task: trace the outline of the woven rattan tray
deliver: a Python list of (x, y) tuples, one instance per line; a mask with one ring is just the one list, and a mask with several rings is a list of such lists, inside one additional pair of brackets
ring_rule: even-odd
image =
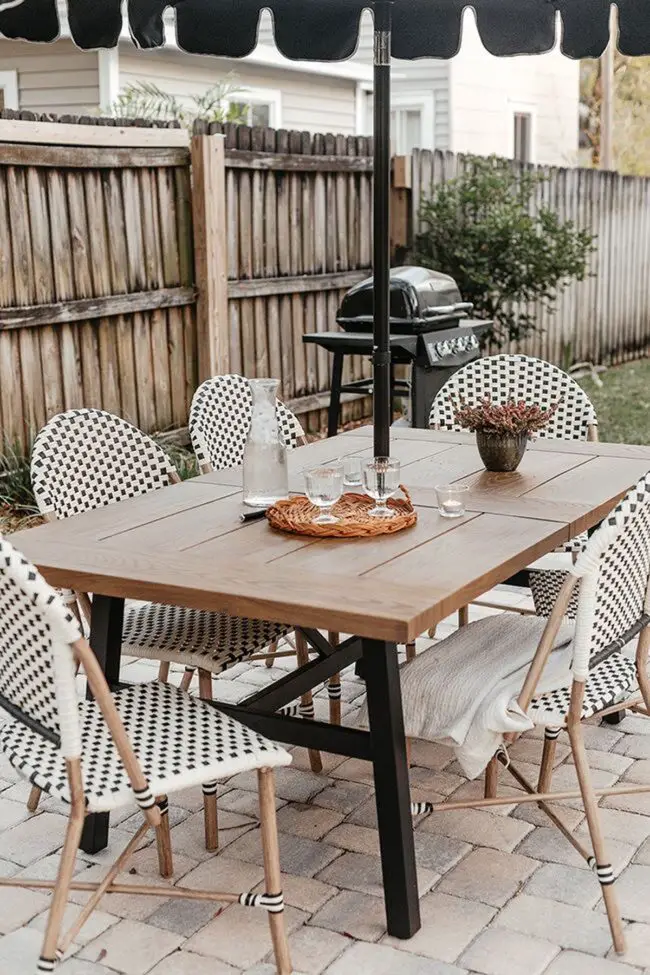
[(296, 496), (286, 500), (281, 500), (267, 510), (266, 516), (271, 526), (281, 531), (318, 537), (332, 537), (345, 538), (370, 537), (385, 534), (391, 534), (414, 525), (417, 520), (417, 514), (413, 507), (408, 490), (403, 486), (399, 486), (405, 497), (390, 499), (387, 504), (397, 513), (393, 518), (375, 518), (367, 513), (376, 503), (366, 494), (345, 493), (333, 508), (334, 513), (340, 520), (334, 524), (315, 524), (313, 520), (318, 511), (305, 496)]

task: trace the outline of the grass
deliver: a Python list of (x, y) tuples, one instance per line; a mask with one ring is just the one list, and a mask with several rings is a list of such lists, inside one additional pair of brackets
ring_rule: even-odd
[(603, 384), (600, 388), (589, 376), (578, 380), (591, 399), (597, 412), (599, 428), (599, 438), (603, 441), (625, 443), (650, 444), (650, 359), (631, 362), (611, 368), (600, 376)]

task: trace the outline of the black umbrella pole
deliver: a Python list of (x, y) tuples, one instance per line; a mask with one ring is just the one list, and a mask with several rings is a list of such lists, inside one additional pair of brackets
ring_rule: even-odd
[(373, 352), (374, 430), (374, 452), (376, 457), (390, 456), (390, 429), (392, 418), (392, 406), (389, 309), (390, 301), (390, 167), (391, 157), (390, 128), (391, 109), (390, 86), (391, 14), (392, 2), (377, 0), (373, 6), (374, 18), (374, 196), (373, 205), (374, 239), (373, 267), (374, 279), (374, 348)]

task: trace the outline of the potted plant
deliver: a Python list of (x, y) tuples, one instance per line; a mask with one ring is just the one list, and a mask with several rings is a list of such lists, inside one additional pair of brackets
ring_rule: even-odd
[(488, 397), (480, 399), (474, 406), (461, 400), (454, 408), (455, 420), (463, 428), (475, 432), (479, 453), (487, 471), (510, 472), (516, 470), (523, 457), (530, 435), (544, 428), (559, 406), (559, 401), (545, 410), (537, 404), (528, 404), (524, 401), (517, 401), (512, 397), (502, 403), (494, 403)]

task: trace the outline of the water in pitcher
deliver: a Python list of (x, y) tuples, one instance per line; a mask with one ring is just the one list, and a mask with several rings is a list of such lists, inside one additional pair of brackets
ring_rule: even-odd
[(249, 381), (252, 398), (252, 409), (251, 424), (244, 452), (243, 469), (243, 500), (246, 505), (258, 508), (265, 508), (288, 495), (287, 451), (281, 436), (276, 413), (276, 399), (279, 381), (271, 379), (254, 379)]

